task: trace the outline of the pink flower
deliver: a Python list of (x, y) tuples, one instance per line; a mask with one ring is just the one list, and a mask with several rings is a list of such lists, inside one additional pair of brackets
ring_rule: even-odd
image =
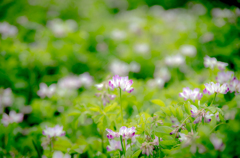
[(123, 139), (130, 139), (134, 136), (136, 132), (135, 127), (133, 127), (127, 128), (126, 126), (122, 126), (119, 131), (119, 134), (122, 135)]
[(183, 88), (183, 92), (178, 94), (180, 95), (179, 96), (184, 98), (184, 100), (190, 99), (194, 102), (196, 99), (200, 100), (202, 98), (203, 94), (198, 92), (201, 91), (197, 88), (193, 89), (195, 90), (190, 90), (189, 87), (185, 87), (187, 88)]
[(217, 66), (219, 70), (224, 70), (227, 65), (228, 67), (228, 63), (223, 62), (219, 61), (218, 61), (216, 65)]
[(226, 71), (228, 72), (219, 72), (217, 78), (216, 76), (216, 80), (217, 82), (223, 84), (221, 83), (226, 83), (230, 81), (233, 77), (234, 72), (230, 71)]
[(109, 140), (110, 145), (107, 146), (107, 151), (111, 151), (118, 150), (118, 149), (122, 151), (121, 142), (119, 141), (113, 140)]
[(212, 69), (216, 66), (217, 63), (217, 59), (215, 58), (210, 58), (209, 56), (205, 56), (204, 59), (204, 66), (207, 68), (208, 67)]
[(212, 118), (213, 114), (209, 114), (209, 112), (205, 112), (205, 110), (198, 110), (196, 106), (192, 105), (191, 106), (192, 109), (190, 110), (192, 114), (191, 116), (197, 119), (194, 120), (194, 124), (198, 123), (202, 121), (202, 118), (204, 118), (204, 122), (209, 123), (211, 120), (211, 116)]
[(236, 79), (238, 78), (234, 77), (230, 82), (229, 85), (229, 89), (231, 93), (235, 91), (236, 95), (238, 91), (239, 93), (240, 91), (240, 81)]
[[(159, 146), (159, 140), (157, 136), (155, 136), (155, 138), (152, 143), (154, 145)], [(162, 138), (160, 138), (160, 141), (162, 141)]]
[(19, 123), (23, 121), (23, 114), (22, 113), (18, 113), (18, 114), (14, 111), (10, 111), (9, 115), (8, 116), (5, 112), (3, 115), (3, 117), (1, 121), (5, 126), (6, 126), (11, 123), (15, 123), (13, 122), (18, 123)]
[(154, 147), (151, 143), (144, 142), (143, 144), (142, 142), (141, 151), (142, 149), (142, 154), (146, 154), (148, 157), (150, 154), (153, 155), (153, 151)]
[(109, 129), (106, 129), (107, 133), (108, 131), (107, 137), (108, 139), (119, 138), (120, 136), (121, 135), (117, 132), (115, 132)]
[(53, 137), (64, 136), (65, 135), (65, 131), (63, 131), (63, 126), (55, 125), (57, 126), (50, 128), (52, 127), (46, 127), (45, 131), (44, 129), (42, 133), (50, 138)]
[(118, 75), (114, 75), (116, 76), (113, 76), (113, 79), (109, 81), (109, 85), (112, 89), (116, 88), (120, 88), (121, 90), (126, 91), (129, 93), (131, 93), (134, 89), (134, 88), (130, 86), (134, 83), (133, 82), (132, 80), (128, 80), (128, 76), (124, 77), (119, 77)]
[(228, 85), (226, 83), (222, 84), (222, 85), (221, 87), (220, 83), (215, 83), (211, 82), (208, 84), (209, 83), (204, 84), (205, 86), (205, 90), (204, 88), (203, 93), (211, 95), (211, 94), (218, 93), (226, 94), (229, 90)]
[(46, 96), (50, 98), (56, 91), (56, 86), (57, 85), (53, 84), (48, 87), (45, 83), (41, 83), (40, 86), (40, 90), (37, 92), (38, 96), (42, 97), (40, 98), (45, 98)]
[(211, 141), (215, 149), (216, 150), (223, 151), (225, 147), (225, 146), (222, 141), (221, 139), (217, 138), (215, 134), (212, 134), (210, 137), (210, 141)]

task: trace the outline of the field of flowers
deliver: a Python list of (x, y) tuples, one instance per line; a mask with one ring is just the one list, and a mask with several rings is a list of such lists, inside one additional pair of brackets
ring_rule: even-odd
[(12, 157), (21, 158), (55, 158), (106, 157), (125, 158), (153, 157), (164, 158), (184, 158), (188, 157), (199, 158), (236, 158), (240, 156), (240, 29), (240, 9), (219, 2), (201, 1), (196, 2), (171, 0), (156, 1), (152, 0), (118, 0), (66, 0), (8, 0), (0, 2), (0, 158)]

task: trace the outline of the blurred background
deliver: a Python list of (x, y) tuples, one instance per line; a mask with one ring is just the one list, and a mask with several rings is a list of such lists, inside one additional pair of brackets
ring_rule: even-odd
[(6, 88), (10, 87), (15, 93), (23, 96), (25, 104), (30, 104), (32, 99), (37, 97), (37, 91), (41, 82), (49, 84), (55, 83), (61, 78), (71, 74), (81, 74), (87, 71), (96, 81), (100, 81), (108, 74), (130, 75), (132, 77), (143, 80), (154, 78), (154, 72), (156, 68), (164, 66), (166, 57), (179, 54), (186, 58), (186, 62), (193, 68), (197, 70), (203, 68), (203, 57), (206, 55), (213, 56), (222, 61), (229, 63), (231, 69), (236, 70), (240, 68), (239, 33), (239, 19), (240, 13), (238, 1), (192, 1), (184, 0), (180, 1), (174, 0), (131, 0), (127, 1), (103, 0), (90, 1), (86, 0), (23, 0), (19, 1), (9, 0), (4, 0), (0, 2), (0, 34), (1, 38), (0, 49), (0, 86)]
[[(1, 0), (0, 5), (0, 80), (1, 96), (7, 98), (5, 112), (9, 112), (9, 105), (14, 105), (10, 108), (25, 114), (21, 129), (23, 135), (16, 137), (16, 141), (23, 142), (23, 146), (14, 147), (24, 155), (24, 151), (34, 152), (33, 146), (27, 147), (33, 137), (39, 145), (43, 125), (40, 123), (50, 121), (57, 123), (66, 124), (67, 136), (74, 140), (70, 135), (78, 132), (77, 136), (82, 135), (87, 138), (91, 135), (97, 135), (95, 131), (96, 125), (82, 128), (82, 133), (67, 127), (71, 120), (63, 121), (67, 116), (61, 115), (68, 105), (74, 105), (91, 99), (97, 89), (92, 86), (103, 81), (110, 75), (128, 76), (134, 80), (135, 87), (141, 88), (143, 84), (150, 88), (166, 88), (172, 85), (176, 80), (181, 81), (193, 78), (198, 84), (206, 80), (208, 70), (204, 70), (203, 59), (206, 55), (216, 58), (220, 61), (229, 63), (228, 70), (236, 71), (240, 69), (240, 16), (239, 1), (216, 0), (212, 1), (204, 0), (193, 1), (185, 0), (77, 0)], [(51, 90), (46, 94), (44, 90), (53, 83), (63, 88), (78, 89), (70, 98), (67, 91), (58, 91), (58, 96), (43, 100), (39, 98), (52, 97)], [(159, 95), (156, 90), (151, 92), (144, 89), (140, 89), (146, 94), (142, 94), (137, 97), (149, 102), (153, 95)], [(129, 116), (134, 114), (134, 108), (128, 107)], [(175, 89), (167, 92), (166, 97), (170, 97)], [(128, 104), (136, 104), (130, 97)], [(32, 138), (25, 138), (24, 132), (28, 134)], [(80, 97), (72, 101), (78, 94)], [(138, 109), (143, 106), (139, 103)], [(238, 71), (235, 76), (240, 76)], [(56, 117), (54, 122), (51, 117)], [(174, 98), (178, 97), (177, 92)], [(180, 92), (182, 87), (178, 87)], [(37, 131), (38, 135), (33, 134)], [(150, 111), (154, 112), (154, 108)]]

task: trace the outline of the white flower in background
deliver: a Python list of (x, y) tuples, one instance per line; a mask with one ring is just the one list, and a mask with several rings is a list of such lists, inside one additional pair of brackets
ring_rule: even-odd
[(14, 111), (10, 111), (9, 115), (8, 116), (5, 112), (3, 115), (1, 122), (6, 126), (8, 126), (8, 124), (12, 123), (16, 122), (14, 123), (19, 123), (23, 121), (23, 116), (25, 116), (21, 113), (17, 113)]
[(132, 61), (129, 65), (129, 70), (132, 72), (138, 73), (139, 72), (141, 67), (140, 64), (134, 61)]
[(196, 88), (193, 90), (189, 89), (189, 87), (185, 87), (187, 88), (183, 88), (183, 92), (178, 94), (180, 95), (179, 96), (184, 98), (184, 100), (190, 99), (194, 102), (197, 98), (197, 100), (201, 100), (201, 99), (203, 95), (204, 94), (200, 93), (200, 89)]
[(228, 63), (218, 61), (216, 66), (217, 66), (219, 70), (223, 70), (227, 67), (225, 66), (228, 66)]
[(154, 72), (154, 78), (162, 79), (164, 82), (168, 82), (171, 78), (171, 74), (168, 69), (167, 67), (162, 67), (160, 68), (156, 68)]
[(230, 10), (226, 8), (222, 9), (218, 8), (213, 8), (211, 12), (212, 16), (218, 18), (230, 18), (234, 16), (234, 13)]
[(206, 10), (207, 11), (205, 7), (206, 6), (204, 6), (201, 4), (196, 4), (192, 6), (191, 10), (198, 15), (202, 15), (206, 14)]
[(55, 151), (53, 154), (52, 158), (71, 158), (71, 155), (67, 154), (68, 153), (64, 154), (60, 151)]
[(155, 87), (162, 88), (163, 88), (165, 83), (166, 82), (162, 79), (160, 78), (156, 78), (154, 79), (149, 79), (147, 82), (147, 86), (151, 88), (157, 88)]
[(47, 27), (51, 29), (51, 30), (54, 34), (56, 37), (60, 37), (67, 36), (65, 35), (69, 32), (73, 32), (76, 31), (78, 26), (77, 25), (76, 21), (70, 19), (65, 21), (65, 22), (60, 19), (54, 19), (47, 22)]
[(233, 78), (234, 72), (230, 71), (226, 71), (228, 72), (218, 72), (218, 76), (216, 77), (216, 81), (219, 83), (224, 84), (222, 83), (227, 83)]
[(93, 77), (87, 72), (84, 73), (80, 75), (79, 76), (79, 77), (81, 84), (88, 88), (88, 87), (92, 86), (93, 82)]
[(201, 39), (199, 39), (201, 43), (206, 43), (212, 41), (214, 38), (214, 34), (210, 32), (208, 32), (204, 34), (199, 38)]
[(210, 137), (210, 141), (211, 141), (215, 149), (216, 150), (223, 151), (225, 148), (225, 146), (222, 140), (218, 138), (217, 138), (215, 134), (212, 134)]
[(165, 59), (165, 64), (172, 67), (177, 67), (182, 65), (185, 64), (185, 59), (182, 55), (178, 54), (177, 55), (169, 56), (168, 55)]
[(116, 29), (112, 31), (111, 34), (112, 39), (118, 40), (122, 40), (126, 38), (126, 32), (123, 31), (118, 29)]
[(220, 70), (224, 70), (227, 65), (228, 67), (228, 63), (222, 62), (221, 61), (217, 61), (217, 59), (213, 57), (214, 58), (208, 57), (210, 56), (205, 56), (204, 59), (204, 65), (206, 68), (210, 67), (208, 68), (214, 69), (214, 67), (216, 67)]
[(111, 144), (107, 146), (107, 151), (111, 151), (118, 150), (118, 149), (122, 151), (121, 142), (120, 141), (112, 140), (109, 139), (109, 144)]
[(193, 57), (196, 55), (197, 51), (196, 47), (192, 45), (183, 45), (180, 47), (180, 51), (183, 55)]
[(127, 63), (117, 60), (114, 60), (110, 65), (109, 67), (110, 71), (114, 74), (112, 75), (117, 75), (124, 76), (129, 74), (129, 67)]
[(59, 80), (58, 83), (59, 87), (65, 89), (77, 89), (81, 87), (82, 86), (81, 79), (79, 77), (75, 76), (69, 76), (65, 77)]
[(235, 94), (236, 94), (240, 93), (240, 81), (235, 77), (230, 81), (229, 86), (229, 91), (232, 92), (230, 93), (235, 92)]
[(179, 133), (180, 136), (179, 141), (183, 142), (188, 140), (188, 139), (184, 133)]
[(2, 38), (7, 38), (8, 37), (15, 36), (18, 32), (18, 30), (16, 26), (10, 25), (10, 24), (6, 22), (2, 22), (1, 24), (0, 22), (0, 34), (2, 34)]
[(56, 91), (56, 84), (53, 84), (48, 87), (45, 83), (40, 83), (40, 88), (38, 92), (37, 91), (38, 96), (40, 96), (42, 98), (49, 97), (50, 98)]
[(134, 46), (134, 50), (136, 53), (144, 55), (144, 54), (148, 54), (150, 51), (149, 45), (146, 43), (138, 43), (140, 44), (135, 44)]
[(95, 86), (98, 90), (102, 90), (104, 88), (104, 84), (102, 83), (98, 84), (95, 84)]
[(229, 90), (228, 85), (225, 83), (221, 85), (219, 84), (221, 83), (215, 83), (212, 82), (204, 84), (205, 86), (205, 90), (204, 88), (203, 93), (211, 95), (212, 94), (217, 93), (226, 94)]
[(55, 125), (57, 126), (50, 128), (52, 127), (46, 127), (45, 131), (44, 129), (42, 133), (50, 138), (53, 137), (64, 136), (65, 135), (65, 131), (63, 131), (63, 126)]
[(1, 88), (0, 91), (0, 107), (3, 106), (11, 106), (13, 101), (13, 96), (11, 88), (6, 88), (8, 89), (3, 89), (1, 94)]
[(124, 77), (121, 77), (117, 75), (116, 75), (114, 76), (113, 76), (112, 80), (109, 80), (109, 85), (112, 89), (117, 88), (119, 88), (123, 91), (128, 91), (126, 92), (131, 93), (134, 89), (134, 88), (130, 86), (133, 84), (133, 81), (128, 79), (128, 76)]
[(217, 59), (215, 58), (210, 58), (209, 56), (205, 56), (204, 59), (204, 65), (207, 69), (208, 67), (212, 69), (216, 66), (217, 62)]

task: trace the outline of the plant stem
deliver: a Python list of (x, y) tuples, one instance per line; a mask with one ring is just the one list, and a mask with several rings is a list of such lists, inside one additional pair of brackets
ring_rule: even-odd
[(50, 138), (50, 156), (52, 156), (53, 149), (53, 145), (52, 138)]
[[(124, 155), (125, 157), (125, 154), (123, 142), (122, 136), (120, 136), (120, 138), (122, 149)], [(124, 144), (125, 144), (125, 143), (124, 142)]]
[(220, 123), (214, 127), (210, 133), (212, 133), (215, 129), (217, 127), (223, 124), (227, 124), (225, 122), (221, 122), (223, 123)]
[(158, 137), (159, 145), (159, 158), (161, 158), (161, 151), (160, 146), (161, 148), (160, 143), (160, 137)]
[(189, 116), (185, 118), (185, 119), (179, 127), (180, 129), (184, 123), (191, 115), (187, 115)]
[(120, 90), (120, 104), (121, 110), (121, 114), (122, 126), (123, 124), (123, 112), (121, 99), (121, 87)]
[(104, 131), (102, 134), (102, 153), (104, 153)]
[(210, 107), (213, 103), (216, 97), (217, 93), (216, 94), (215, 92), (214, 97), (210, 105)]

